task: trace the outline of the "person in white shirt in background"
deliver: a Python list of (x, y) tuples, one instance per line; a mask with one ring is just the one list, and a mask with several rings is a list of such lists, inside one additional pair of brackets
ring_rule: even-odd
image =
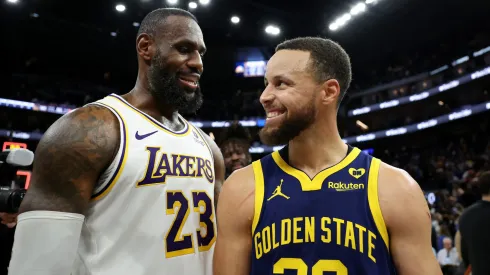
[(438, 261), (442, 268), (444, 272), (444, 274), (453, 274), (454, 270), (459, 266), (461, 261), (457, 250), (453, 245), (452, 239), (448, 237), (447, 237), (443, 239), (443, 244), (444, 248), (440, 250), (437, 254), (437, 257)]

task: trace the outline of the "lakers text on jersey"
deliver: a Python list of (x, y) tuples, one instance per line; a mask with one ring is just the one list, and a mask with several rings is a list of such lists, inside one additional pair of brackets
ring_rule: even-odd
[(255, 212), (252, 229), (253, 248), (251, 258), (251, 275), (281, 274), (300, 275), (319, 275), (328, 274), (345, 275), (349, 274), (364, 275), (372, 274), (383, 275), (396, 274), (389, 251), (389, 241), (386, 227), (379, 206), (377, 188), (377, 178), (380, 161), (362, 152), (357, 148), (349, 148), (348, 155), (339, 163), (320, 172), (312, 180), (303, 172), (288, 165), (285, 160), (288, 153), (287, 147), (253, 163), (255, 178)]
[(100, 178), (93, 195), (83, 228), (78, 251), (79, 256), (74, 268), (72, 275), (150, 275), (157, 274), (206, 275), (212, 273), (212, 257), (216, 234), (214, 206), (214, 166), (212, 153), (201, 132), (180, 116), (180, 119), (185, 126), (181, 131), (175, 132), (168, 129), (156, 120), (140, 111), (117, 95), (111, 95), (92, 104), (107, 107), (119, 120), (121, 133), (119, 150), (114, 160)]

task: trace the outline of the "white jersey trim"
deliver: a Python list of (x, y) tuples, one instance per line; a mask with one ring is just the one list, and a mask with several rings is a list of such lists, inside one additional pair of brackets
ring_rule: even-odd
[(209, 144), (205, 137), (206, 134), (203, 131), (197, 127), (193, 125), (190, 126), (195, 129), (197, 133), (206, 145), (206, 146), (208, 149), (213, 160), (214, 162), (214, 155), (210, 145)]

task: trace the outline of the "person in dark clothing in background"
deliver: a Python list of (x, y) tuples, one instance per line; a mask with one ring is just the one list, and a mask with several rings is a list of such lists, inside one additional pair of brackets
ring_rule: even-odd
[(438, 249), (438, 244), (437, 233), (433, 225), (432, 227), (431, 238), (431, 242), (432, 246), (436, 252)]
[(466, 266), (471, 266), (472, 275), (486, 275), (490, 274), (490, 202), (490, 170), (481, 174), (478, 178), (478, 184), (483, 198), (464, 211), (459, 221), (459, 231), (456, 237), (457, 246), (460, 250), (460, 254)]
[(13, 244), (14, 239), (15, 229), (5, 226), (7, 225), (0, 224), (0, 275), (7, 275), (8, 273), (8, 268), (11, 256), (11, 252)]

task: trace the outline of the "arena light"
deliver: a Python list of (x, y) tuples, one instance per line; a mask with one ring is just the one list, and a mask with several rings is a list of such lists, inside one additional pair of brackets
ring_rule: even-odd
[(208, 5), (210, 2), (210, 0), (199, 0), (199, 3), (202, 5)]
[(234, 24), (238, 24), (240, 22), (240, 18), (237, 16), (232, 16), (231, 18), (231, 22)]
[(111, 32), (110, 34), (112, 37), (116, 37), (117, 35), (117, 33), (115, 32)]
[[(346, 137), (342, 139), (345, 143), (352, 144), (357, 143), (394, 136), (398, 136), (407, 134), (438, 126), (452, 121), (475, 115), (481, 113), (490, 111), (490, 101), (468, 106), (463, 110), (458, 111), (447, 114), (424, 121), (391, 129), (382, 130), (357, 136)], [(15, 131), (4, 129), (0, 129), (0, 136), (5, 137), (28, 140), (39, 140), (43, 137), (43, 133), (37, 132), (27, 132)], [(211, 124), (221, 124), (217, 126), (209, 124), (211, 122), (204, 122), (190, 121), (193, 125), (200, 128), (206, 127), (217, 128), (228, 127), (232, 124), (228, 121), (214, 122)], [(281, 146), (272, 147), (260, 145), (258, 146), (251, 147), (249, 151), (251, 153), (267, 153), (281, 149)], [(263, 127), (265, 123), (264, 119), (260, 120), (254, 121), (239, 121), (240, 124), (245, 127)]]
[(119, 12), (124, 12), (126, 9), (125, 5), (121, 4), (117, 4), (119, 5), (116, 5), (115, 9)]
[(352, 19), (352, 16), (356, 16), (363, 13), (367, 10), (367, 4), (373, 4), (377, 2), (377, 0), (360, 0), (365, 2), (359, 2), (352, 7), (349, 12), (346, 13), (342, 15), (329, 24), (329, 28), (331, 31), (335, 31), (342, 27), (342, 26), (346, 25), (347, 22)]
[(197, 4), (196, 2), (189, 2), (188, 6), (189, 6), (190, 9), (196, 9), (198, 5)]
[(167, 3), (171, 5), (175, 5), (178, 4), (178, 0), (167, 0)]
[(139, 27), (140, 25), (141, 24), (137, 22), (133, 22), (132, 26), (133, 25), (135, 27)]
[(39, 16), (39, 14), (35, 13), (31, 13), (30, 16), (34, 18), (38, 18)]
[(366, 9), (366, 4), (365, 4), (361, 2), (361, 3), (356, 4), (351, 10), (350, 13), (352, 15), (357, 15), (365, 11)]
[(279, 35), (280, 33), (280, 29), (276, 26), (272, 25), (268, 25), (265, 29), (265, 32), (270, 35), (275, 36)]
[(336, 20), (336, 23), (340, 26), (342, 26), (346, 24), (352, 17), (349, 13), (346, 13)]
[(14, 4), (18, 3), (18, 0), (7, 0), (8, 3)]
[(438, 94), (446, 91), (451, 90), (464, 84), (483, 77), (490, 75), (490, 66), (483, 69), (470, 73), (448, 82), (435, 87), (429, 89), (420, 93), (408, 96), (402, 97), (397, 98), (397, 99), (366, 106), (348, 111), (348, 116), (350, 117), (368, 113), (376, 111), (383, 109), (395, 107), (401, 105), (419, 101), (434, 96)]

